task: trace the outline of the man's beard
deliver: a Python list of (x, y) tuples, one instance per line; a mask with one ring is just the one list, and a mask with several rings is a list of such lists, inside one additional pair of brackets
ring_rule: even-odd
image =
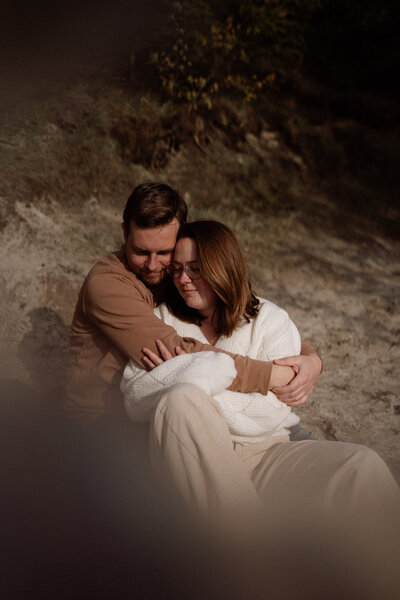
[(153, 294), (154, 300), (157, 305), (166, 302), (167, 298), (171, 297), (174, 293), (175, 286), (171, 277), (169, 274), (168, 270), (166, 270), (166, 274), (160, 282), (152, 286), (147, 285), (148, 289), (150, 289)]
[(143, 276), (141, 277), (140, 278), (145, 285), (151, 290), (153, 291), (163, 284), (164, 281), (168, 278), (169, 274), (168, 267), (166, 267), (158, 272), (156, 272), (160, 274), (160, 278), (157, 283), (153, 283), (150, 281), (146, 280)]

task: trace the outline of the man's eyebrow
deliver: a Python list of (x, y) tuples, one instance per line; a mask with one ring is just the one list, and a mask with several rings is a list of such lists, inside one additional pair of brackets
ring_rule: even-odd
[[(132, 245), (131, 247), (134, 252), (138, 252), (147, 253), (151, 254), (153, 252), (150, 250), (146, 249)], [(172, 253), (174, 249), (174, 247), (170, 248), (163, 249), (156, 251), (157, 254), (162, 253)]]

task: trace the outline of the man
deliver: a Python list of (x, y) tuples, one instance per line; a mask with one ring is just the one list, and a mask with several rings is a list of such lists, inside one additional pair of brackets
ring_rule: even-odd
[[(101, 259), (90, 271), (81, 288), (73, 318), (70, 342), (70, 356), (67, 410), (81, 422), (112, 417), (125, 418), (120, 382), (123, 370), (129, 358), (142, 365), (144, 346), (158, 352), (156, 340), (160, 340), (174, 356), (179, 348), (189, 353), (217, 349), (193, 339), (180, 338), (173, 328), (165, 324), (153, 314), (153, 308), (160, 301), (168, 283), (167, 273), (180, 226), (187, 219), (187, 207), (180, 194), (165, 184), (151, 183), (137, 186), (129, 198), (124, 211), (122, 227), (125, 243), (120, 250)], [(308, 343), (302, 343), (302, 356), (281, 360), (279, 364), (292, 367), (296, 375), (288, 387), (274, 389), (281, 399), (294, 406), (304, 403), (310, 394), (321, 370), (321, 360)], [(234, 358), (237, 376), (230, 388), (235, 391), (265, 393), (280, 382), (274, 375), (273, 364), (236, 355)]]

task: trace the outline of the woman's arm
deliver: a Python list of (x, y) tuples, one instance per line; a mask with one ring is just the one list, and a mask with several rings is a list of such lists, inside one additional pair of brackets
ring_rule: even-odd
[[(236, 377), (236, 370), (232, 358), (222, 353), (204, 352), (189, 354), (183, 352), (181, 356), (171, 357), (171, 360), (163, 361), (156, 355), (152, 353), (158, 361), (156, 366), (153, 362), (151, 371), (146, 371), (140, 367), (132, 360), (126, 365), (121, 383), (121, 390), (124, 396), (126, 412), (133, 421), (149, 421), (162, 395), (166, 390), (179, 383), (190, 383), (200, 388), (210, 396), (216, 395), (227, 388)], [(280, 369), (285, 367), (276, 367)]]
[(281, 366), (273, 363), (270, 380), (270, 388), (273, 392), (277, 387), (286, 386), (291, 382), (296, 375), (296, 373), (291, 366)]

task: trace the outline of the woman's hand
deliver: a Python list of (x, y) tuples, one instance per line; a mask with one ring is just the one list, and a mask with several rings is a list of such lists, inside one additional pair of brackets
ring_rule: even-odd
[(292, 381), (288, 385), (276, 387), (272, 390), (280, 400), (291, 406), (298, 406), (304, 404), (312, 393), (315, 384), (322, 370), (322, 360), (318, 354), (314, 352), (315, 353), (290, 357), (282, 359), (274, 360), (274, 364), (285, 366), (290, 366), (296, 374)]
[[(166, 346), (161, 340), (157, 339), (156, 344), (160, 352), (161, 356), (155, 353), (148, 348), (143, 348), (142, 350), (144, 354), (143, 360), (150, 370), (156, 367), (164, 362), (169, 359), (173, 358), (173, 356)], [(178, 345), (175, 349), (176, 355), (185, 354), (186, 352), (181, 348)]]

